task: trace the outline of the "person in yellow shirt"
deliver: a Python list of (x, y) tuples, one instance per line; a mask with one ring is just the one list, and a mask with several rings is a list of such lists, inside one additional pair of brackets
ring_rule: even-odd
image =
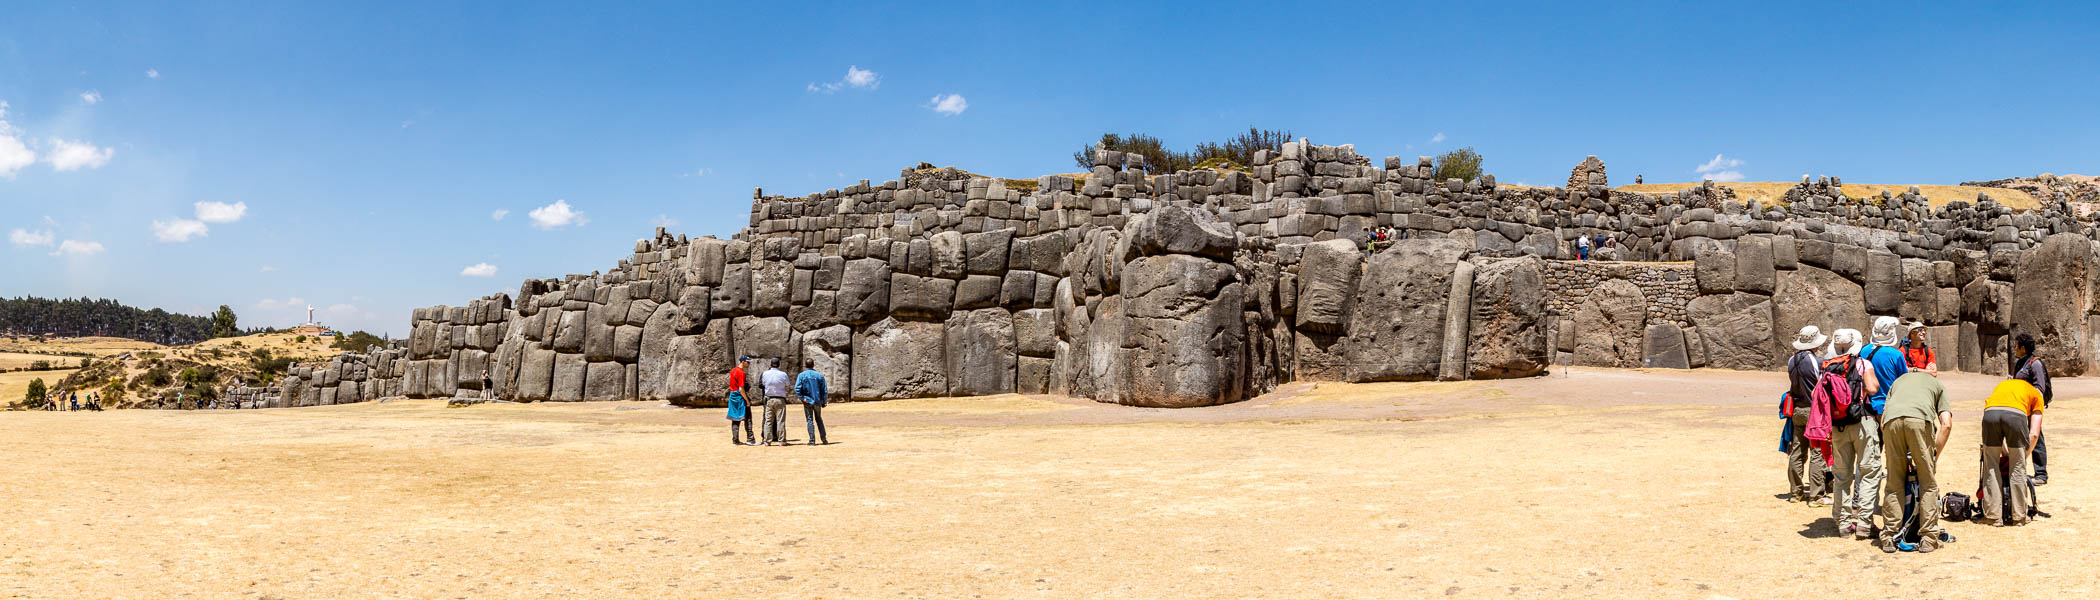
[[(2017, 379), (2007, 379), (1996, 386), (1986, 401), (1981, 430), (1983, 444), (1980, 488), (1985, 521), (1997, 526), (2024, 525), (2033, 502), (2027, 474), (2027, 464), (2036, 440), (2042, 431), (2043, 398), (2041, 392), (2030, 383)], [(2011, 514), (2002, 514), (2005, 501), (2001, 496), (1999, 480), (2005, 474), (2010, 474)], [(2000, 461), (2008, 458), (2009, 467), (2001, 471)]]

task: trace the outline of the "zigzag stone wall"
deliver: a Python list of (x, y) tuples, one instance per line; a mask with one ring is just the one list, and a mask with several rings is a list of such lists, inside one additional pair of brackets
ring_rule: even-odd
[[(1101, 150), (1085, 177), (1050, 176), (1019, 182), (970, 176), (955, 170), (905, 170), (898, 179), (793, 198), (754, 193), (750, 226), (728, 240), (654, 234), (608, 271), (523, 281), (517, 293), (415, 311), (407, 343), (296, 370), (281, 395), (307, 404), (478, 393), (485, 368), (501, 397), (531, 401), (658, 399), (686, 406), (719, 406), (735, 355), (816, 360), (838, 399), (864, 400), (1013, 392), (1066, 394), (1144, 406), (1191, 406), (1236, 401), (1301, 378), (1361, 381), (1534, 375), (1553, 363), (1774, 369), (1784, 357), (1782, 339), (1802, 324), (1867, 329), (1869, 315), (1898, 314), (1933, 323), (1950, 366), (2000, 373), (2010, 332), (2036, 331), (2056, 371), (2076, 375), (2092, 362), (2094, 244), (2061, 202), (2017, 213), (1987, 200), (1932, 208), (1915, 192), (1851, 201), (1836, 179), (1805, 180), (1774, 205), (1738, 202), (1729, 190), (1709, 184), (1659, 196), (1610, 191), (1601, 161), (1584, 160), (1566, 188), (1502, 187), (1492, 178), (1431, 181), (1428, 159), (1371, 161), (1348, 147), (1297, 142), (1260, 156), (1251, 170), (1148, 175), (1139, 157)], [(1692, 261), (1691, 282), (1642, 282), (1637, 267), (1569, 277), (1573, 238), (1608, 234), (1623, 243), (1607, 258)], [(1366, 232), (1386, 225), (1406, 231), (1410, 238), (1371, 255)], [(1673, 299), (1658, 310), (1644, 284)]]

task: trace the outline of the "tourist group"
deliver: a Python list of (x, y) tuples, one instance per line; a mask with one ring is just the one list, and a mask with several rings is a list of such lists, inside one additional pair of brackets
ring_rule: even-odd
[(2014, 337), (2013, 376), (1996, 385), (1986, 401), (1981, 423), (1980, 480), (1976, 496), (1954, 492), (1942, 495), (1936, 469), (1954, 424), (1947, 391), (1938, 379), (1939, 366), (1922, 324), (1884, 316), (1874, 320), (1871, 340), (1862, 340), (1858, 330), (1840, 329), (1826, 336), (1817, 326), (1803, 327), (1790, 343), (1796, 351), (1786, 363), (1791, 388), (1781, 397), (1780, 414), (1786, 420), (1780, 447), (1788, 453), (1789, 501), (1830, 506), (1838, 535), (1874, 540), (1882, 550), (1930, 552), (1955, 539), (1940, 526), (1942, 520), (1972, 519), (1998, 526), (2022, 525), (2041, 513), (2035, 507), (2033, 486), (2047, 483), (2046, 450), (2042, 436), (2042, 414), (2052, 395), (2046, 367), (2035, 355), (2035, 338), (2023, 333)]

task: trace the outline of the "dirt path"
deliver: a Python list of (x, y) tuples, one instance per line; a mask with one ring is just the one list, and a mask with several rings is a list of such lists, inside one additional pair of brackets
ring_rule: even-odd
[[(2100, 586), (2086, 569), (2094, 492), (2092, 401), (2100, 382), (2062, 379), (2050, 425), (2054, 483), (2039, 494), (2054, 517), (2017, 530), (1952, 523), (1958, 542), (1939, 553), (1886, 555), (1862, 542), (1833, 539), (1827, 511), (1781, 501), (1784, 456), (1776, 452), (1778, 373), (1577, 371), (1569, 375), (1501, 382), (1295, 386), (1239, 405), (1175, 411), (1116, 407), (1068, 399), (1014, 396), (839, 405), (828, 410), (832, 447), (732, 448), (719, 414), (638, 403), (444, 407), (436, 400), (239, 412), (0, 413), (9, 459), (0, 487), (0, 597), (416, 598), (567, 597), (937, 598), (976, 597), (1786, 597), (1867, 589), (1886, 596), (2001, 597), (2014, 588), (2057, 598), (2090, 595)], [(1973, 490), (1978, 417), (1989, 377), (1949, 376), (1958, 418), (1942, 477), (1956, 489)], [(800, 416), (791, 411), (790, 432), (802, 438)]]

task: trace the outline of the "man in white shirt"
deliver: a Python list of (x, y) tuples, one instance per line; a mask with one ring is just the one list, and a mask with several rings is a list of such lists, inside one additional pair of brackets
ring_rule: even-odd
[(780, 444), (784, 445), (788, 442), (785, 437), (785, 407), (789, 384), (789, 376), (779, 368), (781, 362), (777, 357), (770, 360), (768, 371), (763, 372), (761, 380), (765, 397), (764, 445)]

